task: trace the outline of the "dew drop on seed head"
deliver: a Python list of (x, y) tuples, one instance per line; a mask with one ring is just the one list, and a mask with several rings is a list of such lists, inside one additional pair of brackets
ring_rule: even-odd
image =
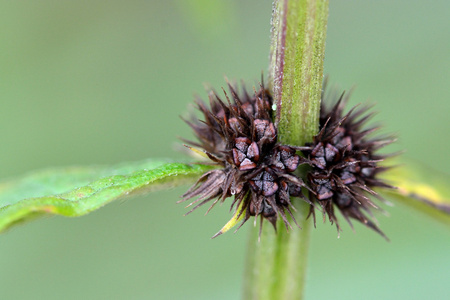
[(232, 195), (235, 195), (236, 194), (236, 190), (233, 188), (231, 188), (230, 191)]

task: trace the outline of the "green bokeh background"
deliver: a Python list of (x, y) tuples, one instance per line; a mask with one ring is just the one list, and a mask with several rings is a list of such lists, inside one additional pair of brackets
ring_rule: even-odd
[[(195, 92), (205, 96), (202, 82), (218, 88), (224, 85), (223, 77), (257, 83), (263, 70), (267, 74), (271, 2), (259, 0), (83, 1), (6, 1), (0, 1), (0, 178), (8, 178), (49, 166), (107, 164), (156, 157), (170, 157), (182, 160), (176, 136), (192, 137), (190, 130), (178, 117), (188, 111)], [(239, 299), (249, 224), (235, 234), (230, 233), (213, 240), (208, 239), (231, 217), (226, 204), (206, 216), (200, 211), (183, 218), (184, 206), (174, 204), (185, 187), (113, 203), (85, 217), (70, 219), (59, 217), (46, 218), (14, 229), (0, 236), (0, 299)], [(405, 155), (449, 173), (450, 85), (450, 1), (355, 1), (331, 1), (325, 67), (331, 81), (345, 88), (357, 85), (352, 100), (353, 105), (371, 99), (380, 113), (374, 118), (400, 137), (392, 151), (406, 149)], [(320, 223), (313, 234), (306, 294), (306, 299), (448, 299), (450, 270), (450, 232), (447, 227), (399, 204), (388, 209), (390, 216), (377, 215), (382, 228), (391, 239), (390, 243), (358, 224), (354, 234), (346, 224), (339, 240), (334, 227)]]

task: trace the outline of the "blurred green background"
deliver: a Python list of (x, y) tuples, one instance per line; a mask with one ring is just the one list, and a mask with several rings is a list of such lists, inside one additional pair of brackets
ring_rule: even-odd
[[(33, 170), (51, 166), (106, 164), (156, 157), (185, 158), (177, 150), (177, 136), (192, 137), (190, 130), (178, 117), (188, 111), (195, 92), (205, 97), (203, 82), (218, 88), (225, 85), (223, 77), (248, 80), (249, 86), (259, 80), (262, 70), (267, 74), (271, 1), (252, 0), (104, 1), (0, 1), (0, 178), (10, 178)], [(241, 289), (248, 225), (235, 234), (230, 233), (213, 240), (209, 239), (230, 217), (227, 204), (205, 216), (200, 210), (186, 218), (184, 206), (174, 204), (185, 187), (114, 203), (85, 217), (70, 219), (59, 217), (45, 218), (14, 229), (0, 236), (0, 299), (239, 299)], [(379, 113), (375, 119), (401, 137), (392, 150), (407, 149), (406, 156), (425, 163), (445, 172), (449, 170), (450, 56), (450, 2), (446, 1), (331, 1), (325, 67), (331, 81), (345, 88), (357, 85), (352, 104), (371, 100)], [(399, 204), (389, 210), (390, 218), (378, 214), (381, 227), (392, 241), (387, 242), (372, 231), (357, 225), (355, 234), (346, 224), (339, 240), (333, 226), (319, 223), (313, 234), (306, 294), (306, 299), (448, 299), (450, 270), (450, 232), (447, 227)]]

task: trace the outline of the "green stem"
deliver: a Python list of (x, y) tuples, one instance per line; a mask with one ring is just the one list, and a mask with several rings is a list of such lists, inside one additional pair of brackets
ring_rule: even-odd
[[(269, 87), (273, 90), (275, 104), (277, 105), (276, 122), (278, 130), (278, 139), (280, 143), (300, 146), (312, 140), (313, 136), (317, 134), (323, 76), (323, 66), (327, 20), (328, 16), (328, 1), (322, 0), (276, 0), (273, 5), (272, 28), (272, 36), (269, 72)], [(287, 233), (281, 220), (277, 223), (278, 233), (269, 226), (264, 226), (260, 240), (258, 238), (258, 228), (251, 229), (247, 257), (247, 267), (244, 277), (244, 288), (243, 299), (281, 299), (285, 300), (294, 299), (302, 299), (303, 295), (311, 224), (311, 220), (306, 220), (309, 207), (306, 203), (298, 199), (293, 199), (293, 205), (298, 209), (293, 215), (302, 229), (294, 228)]]
[(310, 233), (311, 222), (305, 221), (307, 216), (308, 206), (305, 202), (298, 201), (295, 205), (298, 210), (293, 214), (302, 229), (294, 228), (288, 232), (284, 227), (284, 223), (278, 222), (277, 227), (279, 228), (277, 232), (270, 226), (264, 226), (259, 240), (259, 230), (256, 225), (251, 231), (248, 244), (247, 261), (246, 270), (244, 274), (244, 288), (243, 299), (256, 299), (260, 300), (279, 299), (287, 300), (292, 299), (302, 299), (304, 282), (305, 281), (308, 245)]
[(280, 142), (296, 145), (301, 145), (312, 140), (318, 129), (318, 120), (320, 108), (320, 99), (323, 77), (323, 65), (325, 49), (325, 42), (328, 11), (328, 1), (318, 0), (279, 0), (274, 2), (274, 12), (272, 22), (272, 37), (269, 72), (269, 82), (274, 93), (274, 97), (277, 108), (276, 122), (278, 126), (278, 133)]

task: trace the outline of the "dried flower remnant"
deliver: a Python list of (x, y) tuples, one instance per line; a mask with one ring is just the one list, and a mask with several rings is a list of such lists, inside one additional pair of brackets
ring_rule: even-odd
[(260, 215), (260, 228), (262, 227), (263, 219), (267, 219), (275, 228), (278, 215), (282, 218), (287, 228), (291, 227), (286, 214), (292, 215), (291, 209), (294, 209), (290, 200), (291, 196), (302, 197), (305, 201), (310, 202), (302, 195), (301, 188), (305, 186), (302, 180), (292, 174), (300, 164), (305, 163), (304, 159), (298, 156), (295, 148), (277, 143), (277, 130), (272, 120), (272, 98), (269, 91), (262, 84), (252, 97), (245, 90), (240, 97), (232, 85), (228, 84), (231, 97), (224, 91), (226, 101), (222, 100), (214, 91), (209, 92), (210, 109), (201, 99), (197, 100), (198, 109), (203, 113), (204, 121), (186, 121), (194, 130), (198, 142), (186, 141), (194, 147), (201, 148), (214, 165), (218, 165), (220, 168), (209, 171), (201, 176), (197, 182), (183, 196), (182, 202), (195, 197), (198, 198), (187, 206), (195, 205), (189, 213), (206, 203), (214, 200), (208, 211), (218, 202), (222, 202), (227, 198), (235, 195), (231, 205), (231, 209), (235, 208), (235, 217), (221, 230), (214, 237), (223, 233), (233, 226), (237, 221), (243, 220), (238, 229), (252, 216), (256, 218)]
[[(368, 107), (354, 108), (344, 115), (344, 108), (349, 97), (342, 94), (335, 105), (331, 109), (324, 106), (324, 102), (329, 102), (322, 93), (322, 104), (320, 118), (320, 131), (312, 143), (308, 144), (309, 149), (302, 151), (312, 167), (307, 176), (308, 185), (316, 194), (310, 193), (310, 201), (320, 204), (324, 215), (324, 221), (327, 214), (331, 223), (335, 223), (339, 232), (340, 228), (335, 213), (335, 207), (339, 210), (353, 229), (351, 219), (355, 219), (387, 238), (374, 222), (365, 215), (367, 214), (373, 219), (371, 208), (378, 208), (368, 196), (374, 196), (380, 200), (385, 201), (372, 188), (379, 187), (392, 189), (394, 187), (377, 178), (378, 174), (389, 169), (378, 164), (390, 155), (376, 154), (377, 150), (393, 142), (395, 139), (391, 137), (370, 137), (379, 127), (364, 128), (368, 119), (374, 114), (367, 113)], [(310, 214), (314, 216), (314, 207), (311, 206)]]

